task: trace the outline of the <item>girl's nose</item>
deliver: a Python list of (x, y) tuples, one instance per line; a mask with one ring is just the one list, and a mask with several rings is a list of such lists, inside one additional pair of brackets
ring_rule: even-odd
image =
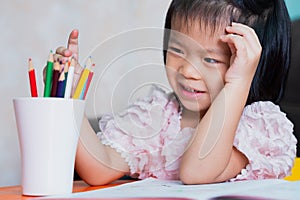
[(194, 64), (189, 62), (185, 62), (184, 64), (179, 67), (178, 72), (187, 79), (191, 79), (198, 80), (202, 79), (202, 77), (200, 71), (200, 67), (195, 66)]

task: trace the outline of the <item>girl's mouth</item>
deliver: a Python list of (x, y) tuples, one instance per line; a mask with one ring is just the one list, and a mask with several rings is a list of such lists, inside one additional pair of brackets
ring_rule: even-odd
[(204, 91), (195, 89), (195, 88), (190, 87), (182, 85), (180, 85), (181, 89), (181, 92), (183, 97), (192, 98), (198, 98), (204, 94), (206, 92)]
[(201, 93), (202, 91), (197, 90), (187, 87), (183, 87), (183, 89), (189, 92), (194, 93)]

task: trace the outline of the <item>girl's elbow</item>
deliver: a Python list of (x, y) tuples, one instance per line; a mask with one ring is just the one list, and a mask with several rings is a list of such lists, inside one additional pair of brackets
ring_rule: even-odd
[(185, 172), (188, 170), (180, 170), (179, 173), (179, 178), (182, 183), (188, 185), (195, 184), (195, 180), (194, 182), (193, 178), (191, 174), (193, 173)]
[(214, 182), (214, 180), (210, 178), (210, 177), (206, 175), (201, 173), (202, 172), (198, 170), (194, 170), (185, 168), (180, 168), (179, 173), (179, 178), (182, 183), (187, 185), (202, 184), (206, 184)]
[(224, 181), (222, 177), (217, 176), (215, 172), (214, 172), (210, 169), (205, 168), (205, 169), (198, 168), (196, 169), (192, 167), (186, 167), (181, 166), (179, 170), (179, 178), (183, 184), (189, 185), (202, 184), (208, 184), (222, 182)]
[(105, 182), (94, 179), (84, 178), (83, 181), (89, 185), (92, 186), (99, 186), (104, 185), (109, 183), (105, 183)]
[(106, 179), (105, 179), (101, 176), (100, 176), (95, 173), (93, 175), (87, 174), (80, 174), (80, 176), (84, 182), (91, 186), (96, 186), (105, 185), (110, 183), (110, 180)]

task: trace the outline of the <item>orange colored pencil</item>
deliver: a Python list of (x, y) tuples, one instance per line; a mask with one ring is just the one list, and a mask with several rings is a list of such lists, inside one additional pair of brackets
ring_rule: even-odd
[(29, 58), (28, 67), (28, 71), (30, 84), (31, 96), (34, 97), (38, 97), (38, 95), (36, 81), (35, 71), (33, 66), (31, 58)]

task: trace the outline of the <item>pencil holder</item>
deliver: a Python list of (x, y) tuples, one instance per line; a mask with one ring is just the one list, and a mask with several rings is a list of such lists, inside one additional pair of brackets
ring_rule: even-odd
[(76, 150), (85, 108), (85, 101), (81, 100), (58, 98), (17, 98), (13, 100), (21, 154), (22, 176), (22, 191), (23, 195), (40, 196), (62, 194), (71, 193), (73, 186), (74, 165)]

